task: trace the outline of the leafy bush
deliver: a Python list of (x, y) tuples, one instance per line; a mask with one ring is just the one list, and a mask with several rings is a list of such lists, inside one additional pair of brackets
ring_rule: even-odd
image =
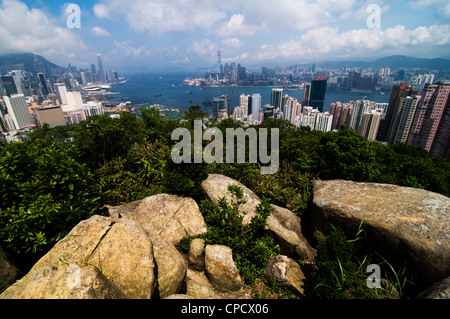
[[(264, 230), (267, 223), (267, 219), (271, 212), (271, 206), (267, 200), (263, 199), (256, 209), (255, 214), (249, 225), (242, 225), (243, 216), (238, 211), (238, 206), (246, 202), (244, 201), (242, 188), (231, 184), (228, 188), (233, 197), (233, 201), (229, 204), (224, 197), (220, 199), (218, 205), (208, 200), (203, 200), (200, 205), (201, 210), (208, 228), (207, 234), (198, 236), (205, 239), (205, 243), (211, 245), (216, 244), (229, 246), (233, 251), (233, 258), (237, 267), (245, 282), (249, 284), (254, 283), (256, 278), (264, 276), (264, 269), (266, 262), (269, 257), (280, 253), (280, 249), (271, 238), (264, 236)], [(184, 239), (184, 248), (188, 248), (190, 239)]]

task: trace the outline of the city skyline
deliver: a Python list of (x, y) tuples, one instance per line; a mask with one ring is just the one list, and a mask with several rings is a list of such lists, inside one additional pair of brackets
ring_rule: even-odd
[(79, 25), (70, 25), (68, 21), (76, 11), (67, 11), (70, 3), (52, 1), (2, 0), (0, 4), (0, 40), (3, 44), (0, 54), (31, 52), (42, 55), (55, 63), (64, 66), (70, 63), (87, 69), (100, 53), (106, 69), (114, 68), (120, 71), (135, 68), (173, 68), (190, 69), (214, 67), (217, 63), (217, 49), (222, 51), (222, 63), (241, 63), (249, 66), (271, 64), (308, 63), (349, 59), (366, 60), (397, 54), (426, 58), (448, 57), (450, 50), (450, 3), (441, 0), (395, 1), (319, 0), (315, 1), (279, 1), (275, 3), (266, 1), (183, 1), (137, 0), (125, 2), (115, 0), (85, 1), (72, 2), (80, 8)]

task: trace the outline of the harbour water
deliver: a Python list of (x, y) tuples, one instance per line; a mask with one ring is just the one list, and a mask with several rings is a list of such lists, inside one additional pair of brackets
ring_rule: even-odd
[[(112, 86), (111, 91), (116, 93), (112, 95), (112, 101), (130, 101), (134, 104), (143, 106), (157, 104), (183, 109), (187, 109), (192, 105), (201, 105), (206, 112), (211, 112), (211, 107), (204, 106), (204, 102), (212, 102), (214, 98), (223, 95), (229, 95), (232, 107), (239, 106), (239, 98), (241, 94), (249, 95), (259, 93), (261, 96), (261, 101), (262, 105), (270, 103), (272, 87), (209, 87), (205, 88), (197, 87), (192, 87), (184, 84), (184, 80), (188, 78), (202, 77), (203, 73), (143, 73), (139, 74), (126, 75), (128, 82), (121, 84)], [(362, 98), (380, 103), (387, 103), (389, 100), (389, 94), (383, 95), (379, 93), (353, 92), (327, 92), (326, 94), (324, 111), (329, 110), (331, 103), (338, 101), (344, 103)], [(284, 94), (294, 97), (301, 101), (303, 94), (303, 90), (285, 90)]]

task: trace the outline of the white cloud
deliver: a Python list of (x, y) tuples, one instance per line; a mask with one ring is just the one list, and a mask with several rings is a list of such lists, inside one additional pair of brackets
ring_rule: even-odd
[(137, 58), (149, 56), (151, 54), (151, 50), (142, 46), (137, 48), (132, 45), (132, 41), (131, 40), (127, 40), (127, 41), (118, 42), (114, 41), (114, 43), (115, 49), (108, 54), (109, 56), (122, 57), (130, 57)]
[(53, 19), (48, 16), (42, 11), (38, 9), (30, 9), (22, 2), (15, 0), (5, 0), (1, 3), (0, 10), (0, 54), (23, 52), (33, 52), (42, 55), (54, 63), (65, 64), (82, 53), (86, 53), (87, 49), (82, 40), (72, 29), (58, 26)]
[(96, 26), (92, 28), (92, 33), (97, 36), (104, 37), (111, 37), (111, 34), (106, 30), (102, 28)]
[(412, 56), (417, 54), (437, 56), (444, 54), (450, 43), (450, 25), (435, 25), (428, 27), (420, 27), (410, 30), (398, 24), (395, 28), (381, 29), (362, 29), (352, 30), (340, 33), (338, 28), (326, 26), (309, 30), (297, 40), (291, 40), (278, 46), (263, 45), (257, 53), (250, 58), (259, 61), (278, 59), (302, 60), (315, 61), (331, 60), (352, 58), (365, 59), (376, 58), (381, 55), (385, 56), (394, 54), (412, 55), (408, 53), (413, 52)]
[(231, 48), (239, 48), (243, 46), (244, 44), (245, 43), (235, 37), (233, 38), (229, 38), (223, 39), (221, 43), (222, 45), (222, 47)]
[(205, 56), (206, 55), (214, 55), (218, 48), (219, 47), (208, 39), (204, 39), (200, 41), (195, 41), (188, 50), (189, 53), (194, 53), (196, 54)]

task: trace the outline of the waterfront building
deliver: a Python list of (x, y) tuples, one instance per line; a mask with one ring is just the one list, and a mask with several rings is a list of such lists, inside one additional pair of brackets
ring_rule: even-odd
[(326, 92), (327, 86), (327, 79), (324, 77), (316, 77), (312, 80), (311, 85), (310, 97), (309, 106), (316, 108), (321, 112), (323, 112)]

